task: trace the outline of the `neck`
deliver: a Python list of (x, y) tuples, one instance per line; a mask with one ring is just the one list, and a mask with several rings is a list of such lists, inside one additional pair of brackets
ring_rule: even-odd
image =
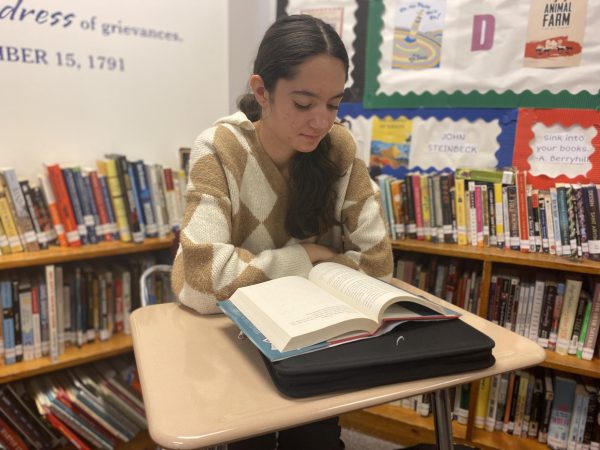
[(287, 176), (289, 167), (296, 151), (291, 148), (287, 148), (280, 143), (270, 131), (268, 126), (261, 120), (254, 123), (258, 139), (264, 150), (271, 159), (280, 172)]

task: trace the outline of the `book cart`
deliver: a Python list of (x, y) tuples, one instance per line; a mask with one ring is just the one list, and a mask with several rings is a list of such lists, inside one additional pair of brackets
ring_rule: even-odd
[[(436, 243), (408, 239), (393, 241), (393, 248), (396, 253), (407, 253), (453, 257), (481, 263), (482, 272), (479, 317), (487, 317), (489, 285), (493, 269), (497, 264), (508, 265), (518, 268), (523, 267), (574, 273), (599, 275), (600, 271), (600, 262), (584, 259), (570, 259), (559, 256), (537, 253), (523, 253), (512, 250), (492, 248), (479, 248), (454, 244)], [(432, 417), (421, 417), (418, 412), (397, 406), (388, 404), (346, 414), (341, 419), (341, 425), (408, 446), (424, 442), (434, 442), (434, 427)], [(479, 381), (472, 383), (469, 407), (469, 419), (466, 426), (453, 421), (453, 434), (456, 442), (476, 446), (482, 450), (514, 448), (528, 450), (539, 450), (548, 449), (547, 445), (534, 440), (513, 436), (499, 431), (491, 432), (474, 427), (475, 411)], [(546, 351), (546, 359), (542, 366), (552, 369), (600, 380), (600, 360), (596, 358), (590, 361), (579, 359), (571, 355), (561, 355), (553, 351)]]
[[(0, 256), (0, 273), (8, 270), (12, 271), (50, 264), (84, 261), (108, 257), (123, 256), (160, 251), (169, 249), (173, 240), (169, 236), (164, 238), (146, 238), (144, 242), (139, 244), (116, 241), (78, 247), (53, 247), (43, 251), (12, 254)], [(103, 341), (97, 340), (79, 347), (73, 345), (65, 347), (65, 352), (59, 356), (57, 362), (51, 362), (49, 356), (7, 365), (0, 363), (0, 384), (2, 384), (72, 367), (126, 353), (132, 352), (132, 340), (130, 336), (123, 333), (116, 333), (109, 340)], [(130, 442), (119, 445), (118, 449), (138, 450), (155, 448), (146, 431), (140, 433)]]

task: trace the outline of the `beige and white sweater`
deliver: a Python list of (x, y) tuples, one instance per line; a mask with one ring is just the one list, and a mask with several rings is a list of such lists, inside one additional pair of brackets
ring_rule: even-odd
[[(189, 179), (179, 247), (174, 263), (172, 275), (172, 287), (181, 302), (201, 313), (218, 313), (217, 301), (228, 298), (239, 287), (289, 275), (307, 276), (312, 265), (303, 247), (285, 231), (284, 223), (286, 215), (288, 184), (260, 144), (254, 126), (243, 113), (239, 112), (231, 116), (221, 119), (197, 138), (191, 154)], [(393, 264), (391, 246), (387, 235), (377, 188), (370, 179), (366, 165), (356, 157), (356, 145), (350, 133), (341, 125), (335, 124), (330, 132), (332, 145), (331, 157), (344, 175), (336, 185), (337, 195), (335, 214), (341, 225), (332, 227), (327, 233), (307, 240), (332, 247), (341, 253), (332, 260), (362, 271), (372, 276), (387, 280), (391, 279)]]

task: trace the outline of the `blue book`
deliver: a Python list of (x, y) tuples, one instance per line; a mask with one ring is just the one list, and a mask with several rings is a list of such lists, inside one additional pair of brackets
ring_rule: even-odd
[(50, 329), (47, 286), (45, 280), (40, 279), (38, 284), (39, 290), (40, 321), (41, 341), (41, 347), (42, 355), (47, 356), (50, 352)]
[(104, 229), (101, 224), (98, 209), (94, 197), (90, 178), (87, 173), (81, 173), (81, 177), (83, 184), (83, 188), (89, 203), (94, 223), (94, 231), (98, 242), (104, 239)]
[(96, 232), (96, 227), (98, 223), (97, 211), (94, 216), (95, 204), (92, 208), (93, 200), (91, 196), (91, 189), (89, 192), (86, 186), (81, 171), (79, 167), (73, 167), (72, 169), (76, 189), (79, 199), (82, 211), (84, 224), (86, 228), (89, 242), (93, 244), (97, 243), (99, 239)]
[(135, 211), (137, 214), (138, 219), (140, 228), (142, 235), (145, 235), (145, 224), (143, 211), (141, 207), (141, 203), (137, 185), (136, 180), (136, 172), (132, 163), (128, 161), (126, 163), (131, 187), (131, 191), (134, 205), (135, 205)]
[(99, 175), (98, 177), (107, 212), (109, 220), (109, 225), (108, 232), (112, 233), (115, 240), (120, 240), (120, 236), (118, 228), (114, 209), (108, 187), (107, 181), (105, 176)]
[(5, 364), (14, 364), (16, 361), (15, 334), (14, 317), (14, 312), (12, 298), (12, 289), (11, 282), (7, 280), (0, 281), (0, 297), (2, 301), (3, 323), (4, 355)]
[(67, 190), (72, 205), (73, 211), (77, 225), (78, 234), (83, 245), (89, 244), (88, 230), (85, 224), (84, 215), (78, 193), (74, 175), (72, 168), (63, 168), (61, 169)]
[(556, 449), (567, 448), (568, 438), (571, 420), (573, 413), (573, 407), (575, 399), (576, 381), (570, 377), (557, 374), (554, 380), (553, 387), (554, 397), (552, 406), (548, 431), (547, 442), (550, 447)]
[(152, 202), (146, 167), (142, 160), (138, 160), (130, 163), (130, 167), (133, 166), (132, 175), (136, 189), (137, 196), (140, 202), (139, 209), (143, 217), (143, 221), (145, 225), (145, 234), (149, 237), (158, 237), (158, 227), (154, 210), (154, 206)]

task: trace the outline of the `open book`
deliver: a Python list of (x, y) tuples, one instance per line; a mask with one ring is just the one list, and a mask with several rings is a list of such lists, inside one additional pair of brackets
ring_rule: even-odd
[(337, 263), (321, 263), (312, 268), (307, 279), (299, 276), (288, 276), (237, 289), (230, 299), (218, 303), (220, 307), (260, 349), (264, 341), (259, 344), (255, 340), (264, 336), (278, 352), (297, 354), (298, 349), (312, 350), (364, 338), (380, 335), (390, 330), (400, 322), (415, 320), (441, 320), (457, 318), (460, 314), (422, 297), (417, 296), (372, 277)]

